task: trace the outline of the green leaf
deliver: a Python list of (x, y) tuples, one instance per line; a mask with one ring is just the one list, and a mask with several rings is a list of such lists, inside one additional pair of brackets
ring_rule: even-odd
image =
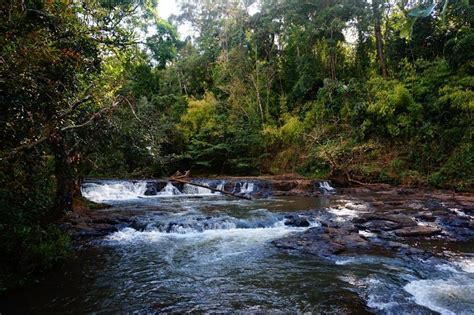
[(417, 19), (418, 18), (407, 18), (405, 22), (400, 29), (400, 37), (406, 40), (410, 40), (413, 31), (413, 27)]

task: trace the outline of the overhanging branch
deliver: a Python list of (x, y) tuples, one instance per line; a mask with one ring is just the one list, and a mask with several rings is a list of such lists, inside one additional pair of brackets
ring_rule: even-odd
[[(85, 122), (81, 124), (77, 125), (73, 125), (67, 126), (60, 128), (55, 128), (50, 126), (46, 128), (45, 134), (40, 137), (36, 140), (21, 145), (14, 148), (10, 151), (4, 154), (0, 155), (0, 161), (5, 161), (9, 160), (21, 152), (31, 149), (41, 144), (50, 138), (55, 132), (59, 131), (63, 132), (69, 130), (82, 128), (89, 125), (97, 119), (103, 114), (111, 111), (118, 107), (118, 105), (126, 98), (121, 98), (113, 102), (111, 106), (104, 108), (95, 113)], [(91, 98), (89, 96), (73, 104), (66, 112), (58, 117), (64, 118), (71, 112), (73, 108), (77, 108), (81, 104), (85, 102)]]

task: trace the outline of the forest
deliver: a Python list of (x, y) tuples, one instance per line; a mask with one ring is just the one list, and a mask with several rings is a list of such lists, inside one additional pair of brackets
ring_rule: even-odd
[[(336, 179), (349, 185), (378, 183), (464, 192), (474, 191), (474, 4), (468, 0), (258, 0), (181, 0), (179, 14), (164, 20), (158, 16), (156, 0), (14, 0), (0, 2), (0, 143), (0, 292), (23, 284), (68, 258), (72, 240), (53, 223), (83, 201), (80, 197), (80, 184), (86, 178), (157, 178), (170, 176), (178, 170), (190, 170), (193, 176), (251, 176), (296, 173), (312, 179)], [(178, 32), (179, 25), (187, 25), (192, 31), (184, 39)]]

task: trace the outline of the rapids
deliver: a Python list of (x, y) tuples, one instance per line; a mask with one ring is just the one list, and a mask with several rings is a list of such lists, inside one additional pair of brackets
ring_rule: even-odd
[[(358, 314), (370, 313), (393, 314), (429, 314), (436, 312), (443, 314), (474, 314), (474, 261), (472, 243), (468, 243), (447, 258), (425, 257), (366, 253), (337, 255), (324, 259), (293, 251), (283, 251), (271, 245), (273, 240), (303, 232), (311, 228), (320, 227), (323, 222), (344, 222), (367, 212), (370, 207), (362, 201), (339, 195), (327, 182), (319, 184), (326, 194), (315, 197), (272, 197), (249, 200), (233, 199), (203, 188), (186, 185), (179, 187), (169, 183), (159, 185), (144, 181), (101, 181), (85, 183), (81, 191), (87, 199), (114, 205), (103, 212), (130, 209), (137, 212), (132, 224), (120, 226), (119, 230), (84, 245), (73, 262), (37, 286), (10, 295), (0, 306), (8, 312), (47, 314), (56, 313), (112, 313), (211, 312), (268, 312)], [(212, 181), (209, 185), (221, 189), (225, 187), (242, 194), (252, 194), (262, 189), (257, 182), (242, 182), (230, 185), (223, 181)], [(309, 226), (288, 224), (290, 217), (304, 220)], [(370, 231), (360, 230), (359, 234), (369, 238), (375, 236)]]

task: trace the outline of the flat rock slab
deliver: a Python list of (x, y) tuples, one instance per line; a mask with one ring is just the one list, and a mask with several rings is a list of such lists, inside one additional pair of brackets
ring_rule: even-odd
[(308, 229), (306, 232), (299, 234), (291, 235), (287, 237), (273, 241), (272, 244), (278, 248), (285, 249), (297, 250), (303, 253), (309, 254), (321, 257), (326, 257), (348, 251), (360, 249), (369, 249), (373, 246), (368, 241), (357, 233), (350, 229), (344, 228), (316, 227)]
[(431, 226), (415, 226), (417, 227), (412, 227), (399, 229), (394, 231), (397, 236), (402, 237), (426, 237), (436, 235), (440, 233), (441, 233), (442, 229), (437, 227)]

